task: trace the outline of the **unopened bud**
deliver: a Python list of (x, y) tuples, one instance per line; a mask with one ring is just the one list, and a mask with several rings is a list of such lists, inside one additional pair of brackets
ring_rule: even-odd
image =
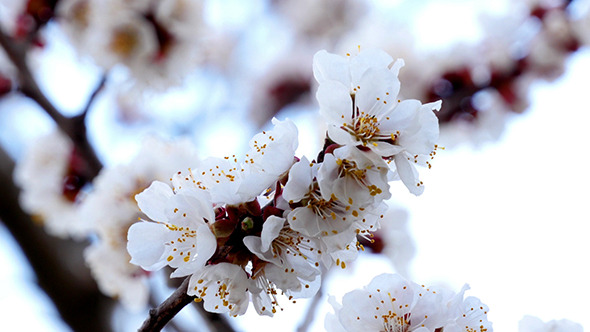
[(241, 226), (242, 230), (247, 231), (253, 228), (254, 226), (254, 222), (252, 218), (248, 217), (247, 217), (241, 221)]

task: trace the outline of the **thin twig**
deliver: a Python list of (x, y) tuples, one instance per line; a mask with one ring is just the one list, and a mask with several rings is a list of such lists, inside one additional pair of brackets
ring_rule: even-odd
[[(26, 61), (28, 51), (30, 44), (25, 41), (18, 41), (11, 38), (0, 29), (0, 44), (4, 49), (10, 59), (18, 70), (19, 76), (19, 88), (22, 93), (33, 100), (53, 119), (56, 124), (73, 142), (81, 156), (86, 162), (86, 176), (90, 179), (94, 178), (99, 172), (103, 165), (98, 158), (95, 151), (88, 140), (85, 122), (86, 114), (85, 110), (81, 115), (72, 117), (66, 117), (52, 104), (40, 89), (29, 68)], [(87, 104), (88, 109), (100, 90), (101, 84), (99, 87), (91, 96)]]
[[(67, 118), (61, 114), (40, 90), (35, 80), (32, 75), (26, 62), (27, 53), (30, 44), (25, 41), (18, 41), (11, 38), (0, 29), (0, 44), (4, 49), (9, 58), (18, 70), (19, 78), (19, 87), (23, 94), (37, 102), (57, 124), (60, 128), (67, 127)], [(72, 130), (69, 127), (65, 132)]]
[(104, 74), (96, 87), (89, 97), (89, 98), (85, 106), (82, 111), (78, 116), (85, 118), (94, 101), (98, 95), (104, 87), (107, 79), (107, 75), (105, 74)]

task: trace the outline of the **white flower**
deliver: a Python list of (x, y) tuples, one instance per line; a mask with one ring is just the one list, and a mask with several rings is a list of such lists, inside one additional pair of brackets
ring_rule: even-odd
[(451, 322), (444, 326), (444, 331), (453, 332), (493, 332), (492, 323), (487, 320), (487, 313), (490, 309), (486, 305), (482, 303), (480, 299), (470, 296), (464, 299), (463, 300), (464, 292), (469, 288), (467, 285), (449, 302), (449, 306)]
[[(379, 228), (378, 219), (383, 218), (382, 211), (382, 205), (370, 198), (373, 191), (377, 194), (379, 188), (369, 182), (374, 181), (380, 186), (389, 188), (387, 184), (382, 181), (386, 174), (388, 167), (384, 167), (379, 171), (375, 166), (375, 173), (367, 177), (369, 165), (359, 161), (358, 165), (350, 160), (340, 160), (340, 164), (346, 166), (346, 171), (341, 171), (337, 160), (330, 154), (326, 154), (327, 161), (320, 165), (309, 162), (305, 156), (291, 168), (282, 196), (294, 210), (288, 211), (287, 219), (291, 228), (309, 237), (319, 237), (322, 253), (322, 260), (328, 267), (334, 262), (344, 269), (347, 263), (357, 258), (357, 251), (360, 247), (357, 241), (357, 235), (366, 236)], [(362, 184), (357, 183), (362, 177), (365, 182)], [(345, 175), (346, 172), (356, 173), (356, 175)], [(322, 172), (323, 167), (328, 168)]]
[(166, 142), (150, 137), (144, 140), (141, 150), (129, 164), (104, 168), (93, 182), (93, 190), (88, 193), (80, 208), (80, 220), (99, 237), (85, 252), (85, 258), (98, 285), (103, 293), (120, 299), (124, 306), (132, 310), (142, 310), (147, 303), (149, 290), (146, 280), (148, 275), (139, 267), (129, 263), (130, 258), (126, 249), (128, 228), (140, 217), (140, 211), (135, 200), (135, 194), (144, 190), (155, 180), (166, 180), (176, 170), (187, 167), (197, 161), (196, 153), (191, 143), (185, 140), (173, 142)]
[(387, 208), (387, 204), (383, 203), (382, 204), (371, 206), (370, 209), (359, 208), (360, 213), (359, 218), (354, 218), (348, 229), (339, 233), (320, 237), (320, 241), (322, 254), (322, 261), (328, 268), (334, 263), (344, 269), (351, 262), (357, 258), (359, 249), (364, 251), (363, 245), (359, 243), (358, 236), (368, 241), (371, 241), (372, 233), (376, 232), (380, 227), (380, 220), (384, 219), (384, 214)]
[(319, 286), (320, 274), (318, 261), (319, 257), (319, 245), (317, 240), (303, 235), (291, 229), (284, 218), (270, 216), (265, 220), (260, 237), (254, 236), (246, 236), (243, 241), (247, 248), (261, 260), (253, 264), (253, 274), (252, 278), (255, 282), (258, 290), (257, 300), (253, 302), (260, 314), (273, 315), (276, 311), (277, 302), (275, 297), (276, 293), (275, 286), (290, 298), (309, 297), (316, 293)]
[[(55, 131), (47, 135), (38, 138), (29, 147), (22, 160), (17, 163), (14, 174), (14, 181), (22, 189), (19, 199), (23, 209), (42, 222), (46, 230), (53, 236), (81, 238), (88, 234), (88, 226), (82, 222), (79, 213), (79, 207), (80, 195), (66, 197), (67, 189), (64, 184), (70, 170), (73, 145), (65, 135), (59, 131)], [(75, 173), (73, 178), (78, 177)]]
[(368, 152), (364, 152), (355, 147), (348, 146), (344, 146), (333, 151), (333, 153), (326, 153), (322, 164), (318, 172), (320, 192), (332, 192), (339, 198), (349, 202), (358, 206), (366, 206), (378, 203), (391, 197), (388, 181), (388, 174), (389, 168), (383, 160), (367, 157)]
[(566, 319), (556, 320), (552, 320), (544, 323), (541, 319), (532, 316), (526, 315), (521, 320), (519, 323), (519, 332), (582, 332), (584, 331), (583, 327), (579, 324)]
[(351, 331), (376, 331), (433, 332), (435, 328), (442, 326), (445, 322), (445, 315), (441, 313), (441, 308), (446, 307), (441, 303), (441, 297), (428, 291), (413, 283), (405, 280), (398, 275), (383, 274), (374, 278), (368, 286), (361, 290), (355, 290), (344, 295), (341, 308), (336, 311), (337, 320), (330, 319), (331, 325), (325, 327), (329, 331), (336, 331), (340, 330)]
[(251, 201), (263, 193), (277, 182), (289, 169), (293, 163), (295, 151), (297, 147), (297, 129), (291, 120), (280, 121), (273, 119), (274, 128), (269, 131), (264, 131), (254, 136), (250, 141), (250, 149), (246, 154), (243, 160), (239, 161), (236, 156), (221, 158), (207, 158), (195, 169), (191, 171), (189, 177), (181, 174), (174, 177), (173, 183), (176, 188), (187, 187), (193, 187), (210, 192), (213, 203), (235, 205)]
[(196, 296), (200, 299), (204, 300), (204, 309), (210, 312), (223, 313), (228, 313), (234, 316), (241, 315), (245, 313), (249, 303), (249, 297), (248, 288), (250, 285), (250, 281), (244, 271), (240, 266), (228, 263), (221, 263), (207, 266), (193, 274), (190, 278), (187, 294)]
[(201, 0), (126, 1), (118, 0), (65, 0), (58, 4), (57, 11), (60, 23), (74, 44), (82, 54), (89, 54), (99, 65), (109, 69), (121, 64), (128, 70), (131, 78), (140, 85), (166, 89), (171, 83), (179, 84), (187, 71), (195, 67), (203, 54), (202, 48), (203, 30)]
[(418, 100), (397, 100), (400, 84), (397, 76), (403, 62), (399, 60), (392, 64), (393, 59), (382, 51), (364, 51), (349, 59), (319, 51), (314, 58), (314, 75), (320, 84), (316, 96), (320, 105), (320, 112), (328, 122), (328, 135), (337, 144), (355, 146), (372, 151), (380, 157), (394, 161), (399, 176), (411, 192), (418, 195), (424, 191), (413, 163), (427, 165), (438, 138), (438, 120), (432, 111), (440, 109), (441, 101), (423, 105)]
[(454, 332), (492, 332), (491, 324), (487, 320), (487, 307), (476, 298), (470, 296), (463, 301), (463, 295), (468, 286), (464, 286), (461, 292), (455, 295), (448, 291), (431, 288), (408, 281), (397, 275), (383, 274), (374, 278), (368, 286), (360, 290), (355, 290), (344, 295), (341, 305), (333, 301), (335, 314), (329, 314), (326, 318), (326, 329), (331, 332), (350, 331), (427, 332), (449, 331)]
[(177, 269), (171, 276), (176, 277), (184, 276), (194, 273), (203, 267), (216, 250), (216, 239), (209, 227), (209, 223), (214, 221), (213, 207), (206, 192), (189, 188), (173, 190), (165, 183), (154, 181), (150, 187), (136, 196), (139, 207), (147, 216), (156, 222), (142, 221), (134, 224), (129, 228), (127, 248), (132, 258), (131, 263), (138, 265), (149, 271), (159, 269), (166, 265)]
[(319, 186), (315, 180), (319, 168), (317, 164), (309, 162), (305, 156), (299, 162), (293, 165), (289, 173), (289, 179), (284, 189), (282, 197), (291, 204), (300, 203), (302, 206), (294, 208), (288, 215), (288, 221), (293, 229), (306, 235), (311, 237), (320, 236), (326, 236), (332, 234), (337, 234), (348, 229), (353, 221), (354, 217), (359, 215), (359, 211), (353, 208), (349, 202), (340, 200), (333, 192), (321, 192)]

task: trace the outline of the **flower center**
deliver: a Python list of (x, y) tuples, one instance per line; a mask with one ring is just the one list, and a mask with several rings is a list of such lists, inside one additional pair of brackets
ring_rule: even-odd
[(339, 177), (344, 177), (349, 176), (351, 177), (363, 185), (365, 183), (366, 173), (366, 169), (359, 169), (355, 161), (351, 161), (344, 159), (337, 159), (336, 163), (339, 167), (338, 172)]
[(382, 315), (384, 322), (384, 332), (408, 332), (410, 327), (410, 313), (406, 313), (403, 317), (391, 311), (386, 315)]
[(129, 57), (139, 44), (139, 40), (138, 31), (129, 26), (124, 26), (115, 30), (112, 36), (109, 47), (115, 53), (123, 57)]
[[(362, 111), (361, 114), (353, 118), (352, 124), (345, 124), (342, 128), (363, 143), (364, 146), (367, 146), (367, 143), (374, 141), (376, 136), (379, 136), (380, 129), (379, 128), (379, 122), (377, 118), (373, 115), (364, 114)], [(376, 145), (374, 142), (371, 144)]]
[(310, 194), (310, 198), (307, 204), (308, 208), (312, 209), (315, 214), (322, 217), (325, 221), (329, 215), (334, 221), (336, 218), (336, 213), (333, 209), (337, 204), (337, 199), (333, 193), (330, 200), (326, 200), (320, 195), (319, 191), (314, 191)]

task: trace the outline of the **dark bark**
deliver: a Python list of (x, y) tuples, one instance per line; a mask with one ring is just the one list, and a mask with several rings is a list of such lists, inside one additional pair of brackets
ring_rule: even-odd
[(19, 190), (12, 181), (14, 162), (0, 146), (0, 203), (0, 218), (20, 246), (35, 274), (39, 285), (52, 300), (64, 321), (75, 331), (110, 331), (110, 309), (113, 301), (101, 294), (84, 263), (83, 250), (88, 244), (55, 238), (49, 235), (22, 210), (18, 202)]

